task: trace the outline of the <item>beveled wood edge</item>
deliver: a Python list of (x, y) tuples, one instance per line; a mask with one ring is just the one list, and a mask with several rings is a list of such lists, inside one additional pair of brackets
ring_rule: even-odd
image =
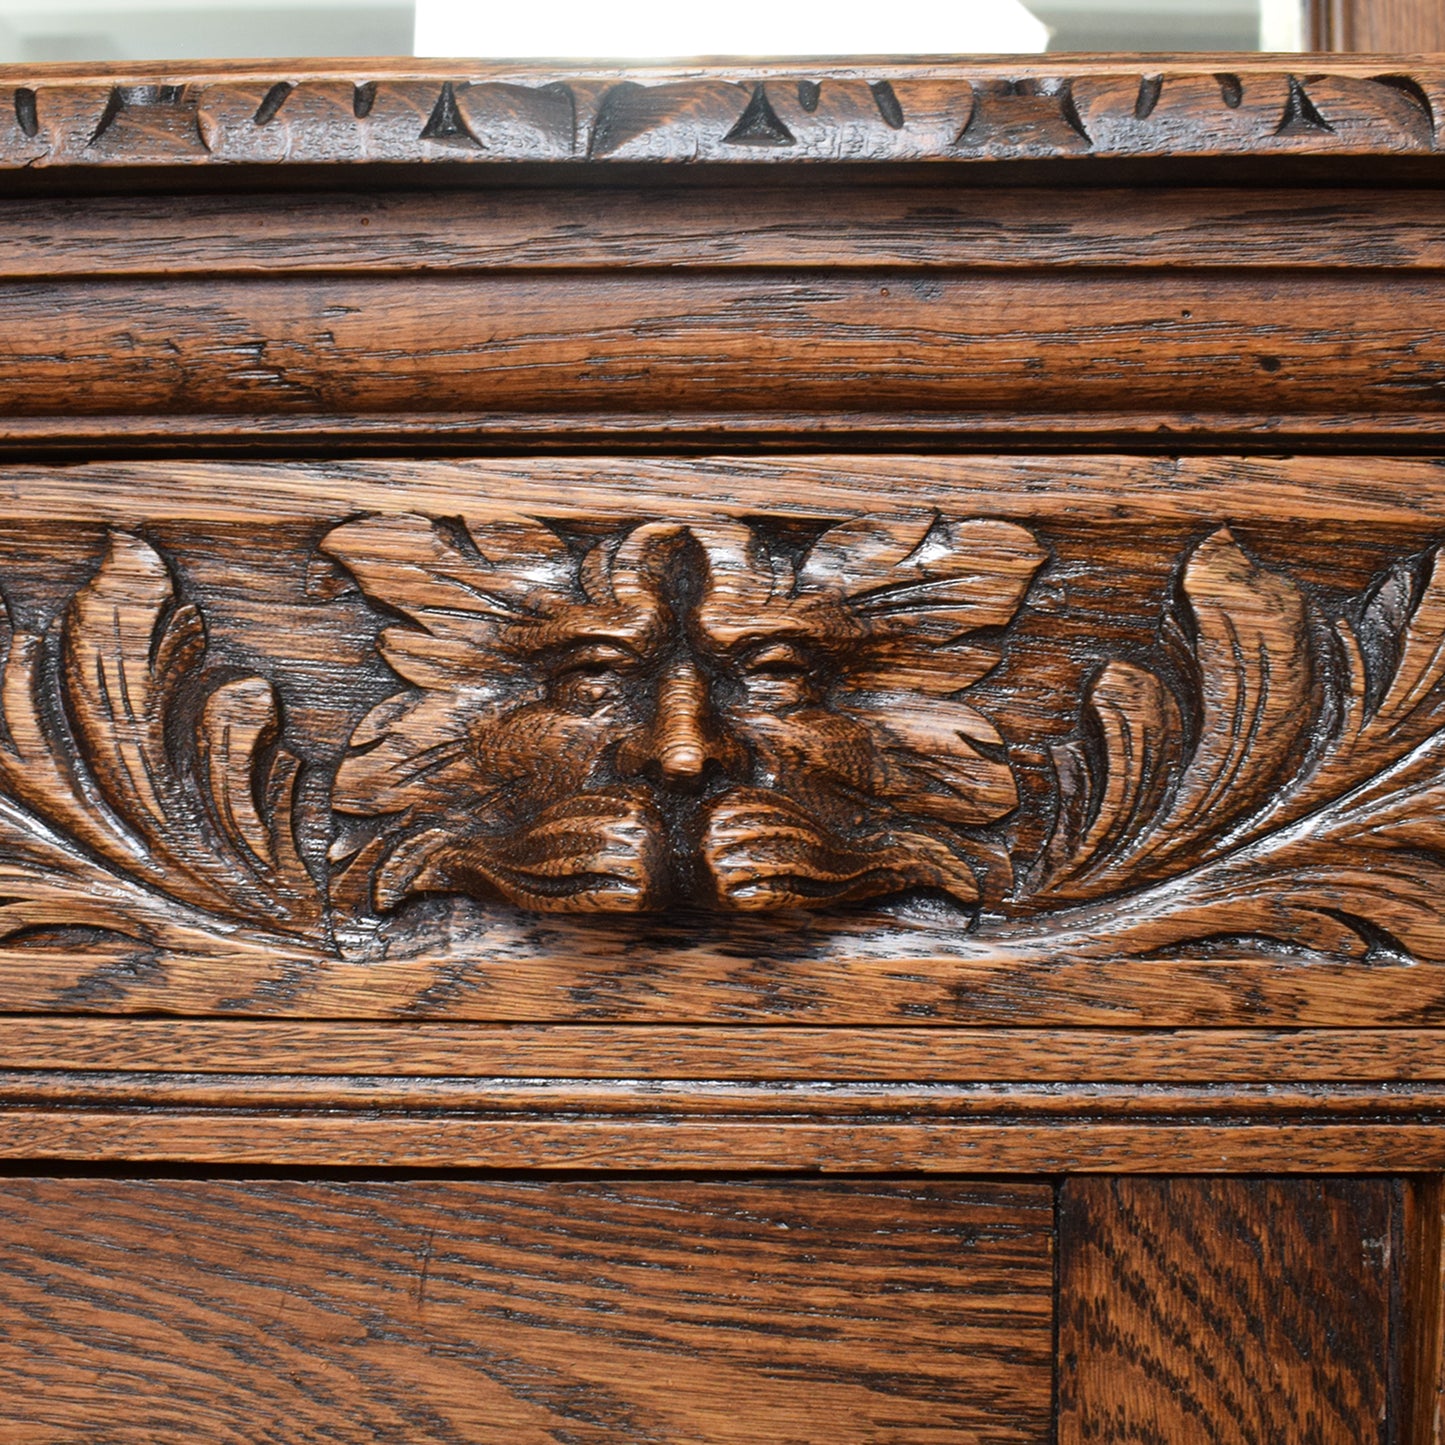
[(1346, 1120), (1330, 1116), (1288, 1121), (1205, 1118), (1006, 1120), (688, 1116), (599, 1117), (566, 1112), (554, 1116), (421, 1113), (21, 1107), (0, 1111), (0, 1158), (35, 1174), (47, 1163), (129, 1167), (167, 1165), (215, 1168), (315, 1167), (368, 1170), (699, 1170), (759, 1173), (1023, 1174), (1096, 1172), (1239, 1173), (1423, 1173), (1445, 1171), (1445, 1122)]
[(1445, 114), (1445, 64), (1440, 57), (1227, 56), (1023, 57), (974, 62), (894, 59), (650, 66), (388, 61), (86, 67), (0, 67), (0, 170), (214, 166), (467, 165), (482, 163), (887, 163), (1179, 158), (1429, 156), (1439, 150)]
[(272, 448), (279, 457), (298, 447), (445, 447), (459, 456), (484, 456), (498, 449), (544, 447), (567, 452), (634, 450), (709, 454), (747, 445), (814, 452), (842, 435), (853, 445), (915, 450), (941, 439), (976, 450), (1037, 452), (1051, 445), (1066, 453), (1137, 451), (1174, 454), (1261, 449), (1338, 452), (1342, 445), (1358, 450), (1439, 452), (1445, 421), (1432, 413), (1190, 412), (1125, 412), (1082, 409), (1063, 413), (997, 412), (770, 411), (458, 413), (450, 412), (329, 416), (230, 413), (57, 415), (0, 418), (0, 460), (24, 462), (40, 457), (94, 457), (98, 446), (117, 459), (180, 446), (205, 447), (213, 457)]

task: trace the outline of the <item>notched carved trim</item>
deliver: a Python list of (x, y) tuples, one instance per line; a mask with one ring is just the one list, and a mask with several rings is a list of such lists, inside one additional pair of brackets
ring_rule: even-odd
[(980, 161), (1059, 158), (1283, 155), (1426, 155), (1436, 151), (1445, 74), (1426, 69), (1375, 74), (1358, 63), (1312, 59), (1309, 73), (1245, 67), (1239, 73), (1109, 70), (1106, 61), (1050, 73), (1023, 63), (949, 67), (901, 64), (883, 73), (779, 66), (765, 71), (637, 69), (619, 76), (532, 66), (465, 75), (257, 75), (242, 68), (198, 77), (143, 77), (121, 83), (98, 77), (39, 78), (14, 72), (12, 121), (0, 124), (0, 168), (45, 165), (323, 164), (366, 162)]

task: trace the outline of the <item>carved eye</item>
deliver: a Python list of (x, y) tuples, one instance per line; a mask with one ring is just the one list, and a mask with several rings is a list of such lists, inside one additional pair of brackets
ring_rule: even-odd
[(551, 674), (553, 696), (567, 705), (593, 706), (614, 699), (620, 694), (627, 676), (636, 669), (637, 657), (628, 650), (608, 644), (592, 644), (578, 649), (564, 656)]
[(797, 705), (807, 700), (811, 692), (812, 666), (810, 658), (800, 649), (790, 644), (771, 644), (763, 647), (746, 659), (742, 668), (742, 674), (750, 699), (776, 706)]

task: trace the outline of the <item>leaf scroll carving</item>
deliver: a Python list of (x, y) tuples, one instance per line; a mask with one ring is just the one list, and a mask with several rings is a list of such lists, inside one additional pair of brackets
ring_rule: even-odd
[[(1257, 564), (1227, 532), (1218, 532), (1194, 550), (1181, 575), (1190, 692), (1178, 699), (1157, 675), (1131, 664), (1109, 663), (1092, 683), (1084, 700), (1090, 741), (1062, 748), (1056, 760), (1065, 801), (1039, 867), (1022, 893), (1037, 907), (1121, 895), (1117, 901), (1052, 914), (1055, 927), (1092, 929), (1112, 947), (1147, 953), (1261, 941), (1335, 956), (1445, 959), (1445, 932), (1438, 907), (1445, 881), (1445, 593), (1439, 549), (1395, 567), (1331, 625), (1289, 576)], [(1181, 719), (1191, 706), (1195, 720), (1192, 739)]]
[(141, 538), (116, 533), (92, 579), (75, 594), (59, 622), (42, 634), (6, 626), (5, 658), (0, 678), (0, 897), (0, 941), (78, 926), (149, 946), (204, 952), (221, 940), (229, 949), (283, 940), (289, 947), (326, 947), (325, 897), (300, 855), (292, 821), (299, 760), (280, 743), (280, 707), (272, 685), (260, 677), (213, 676), (203, 669), (208, 639), (197, 608), (179, 602), (164, 560)]

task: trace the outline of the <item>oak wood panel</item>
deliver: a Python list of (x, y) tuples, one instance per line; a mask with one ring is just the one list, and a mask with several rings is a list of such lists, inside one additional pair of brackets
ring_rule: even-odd
[(975, 1120), (1125, 1120), (1248, 1124), (1260, 1119), (1347, 1122), (1360, 1119), (1412, 1126), (1445, 1118), (1445, 1087), (1392, 1080), (1382, 1084), (1092, 1084), (1069, 1087), (1056, 1083), (918, 1083), (640, 1080), (394, 1078), (350, 1075), (181, 1075), (172, 1073), (24, 1071), (0, 1073), (0, 1109), (77, 1107), (186, 1111), (266, 1109), (282, 1112), (323, 1111), (373, 1115), (459, 1114), (480, 1119), (567, 1117), (578, 1114), (610, 1118), (792, 1121)]
[(1232, 523), (1292, 523), (1302, 544), (1320, 529), (1353, 528), (1358, 540), (1445, 527), (1445, 461), (1355, 455), (1303, 457), (948, 453), (901, 452), (881, 455), (820, 454), (772, 456), (730, 452), (693, 459), (662, 456), (536, 456), (456, 460), (447, 457), (214, 462), (183, 457), (64, 466), (13, 464), (0, 469), (0, 499), (7, 521), (99, 524), (139, 530), (170, 519), (200, 530), (234, 515), (217, 500), (226, 491), (244, 495), (246, 523), (310, 522), (368, 512), (450, 514), (545, 505), (549, 513), (617, 518), (647, 514), (737, 517), (770, 512), (789, 519), (812, 520), (921, 505), (1068, 528), (1155, 521), (1199, 530), (1226, 517)]
[(1404, 1402), (1400, 1437), (1405, 1445), (1439, 1445), (1445, 1423), (1441, 1410), (1445, 1403), (1445, 1178), (1438, 1174), (1418, 1177), (1407, 1184), (1403, 1202), (1405, 1277), (1404, 1300), (1406, 1336), (1399, 1354)]
[(646, 971), (615, 950), (580, 951), (567, 934), (547, 928), (535, 947), (519, 949), (509, 940), (493, 954), (472, 955), (460, 970), (435, 953), (389, 962), (296, 961), (274, 954), (210, 952), (202, 959), (173, 958), (160, 970), (138, 970), (134, 949), (103, 953), (39, 946), (10, 954), (15, 965), (0, 980), (0, 1005), (8, 1012), (123, 1014), (165, 1012), (177, 1015), (325, 1019), (471, 1019), (501, 1022), (809, 1023), (819, 1025), (890, 1026), (912, 1023), (1061, 1027), (1246, 1028), (1436, 1027), (1445, 1022), (1445, 981), (1434, 966), (1406, 963), (1371, 966), (1226, 959), (1204, 962), (974, 960), (901, 952), (882, 964), (850, 951), (822, 959), (769, 957), (747, 962), (695, 949), (668, 952)]
[(1398, 1184), (1379, 1180), (1083, 1179), (1063, 1183), (1060, 1214), (1060, 1445), (1094, 1441), (1167, 1441), (1174, 1445), (1251, 1445), (1297, 1440), (1319, 1445), (1364, 1445), (1392, 1440), (1400, 1403), (1392, 1397), (1391, 1354), (1403, 1346), (1392, 1300), (1393, 1273), (1399, 1268), (1401, 1197)]
[(1050, 1430), (1052, 1192), (1044, 1186), (941, 1183), (436, 1182), (348, 1183), (9, 1179), (0, 1186), (0, 1372), (7, 1400), (7, 1439), (33, 1441), (96, 1435), (118, 1442), (295, 1440), (445, 1442), (572, 1440), (594, 1442), (888, 1440), (1035, 1444)]
[[(1430, 759), (1436, 746), (1434, 561), (1442, 522), (1438, 466), (1373, 460), (1160, 462), (1118, 457), (526, 461), (236, 467), (172, 464), (12, 472), (3, 574), (15, 629), (5, 706), (17, 897), (6, 914), (17, 964), (0, 985), (8, 1009), (346, 1017), (1094, 1025), (1429, 1025), (1443, 1006), (1431, 854), (1403, 845), (1437, 827)], [(838, 891), (774, 898), (757, 918), (715, 891), (659, 922), (647, 908), (670, 885), (658, 854), (629, 852), (628, 835), (681, 850), (690, 834), (620, 833), (614, 920), (535, 914), (578, 905), (562, 872), (543, 899), (495, 847), (534, 826), (480, 810), (471, 682), (550, 666), (452, 590), (470, 577), (473, 597), (539, 587), (529, 607), (580, 615), (578, 557), (615, 571), (624, 533), (640, 548), (695, 546), (704, 574), (752, 586), (775, 528), (799, 528), (775, 561), (812, 601), (794, 641), (850, 628), (851, 549), (876, 536), (888, 545), (859, 575), (866, 600), (903, 586), (883, 639), (906, 687), (886, 706), (843, 689), (851, 757), (884, 757), (838, 813), (824, 788), (810, 805), (823, 874), (855, 856), (862, 795), (912, 821), (840, 883), (865, 899), (902, 881), (941, 887), (949, 906), (818, 909)], [(615, 724), (548, 696), (526, 715), (572, 729), (567, 758), (519, 734), (509, 769), (586, 762), (561, 791), (648, 810), (649, 673), (615, 684), (639, 695), (611, 713), (643, 765), (600, 794), (587, 762)], [(1069, 817), (1136, 765), (1150, 802), (1119, 827), (1168, 859), (1160, 886), (1140, 891), (1128, 857), (1072, 892)], [(930, 651), (908, 561), (924, 540), (971, 644), (959, 676), (951, 653)], [(760, 746), (769, 706), (737, 681), (725, 729), (704, 682), (727, 658), (688, 662), (712, 746)], [(1162, 742), (1132, 762), (1099, 710), (1099, 686), (1135, 679), (1118, 708)], [(1219, 811), (1174, 807), (1211, 770), (1226, 816), (1253, 829), (1249, 851), (1215, 848)], [(1179, 736), (1150, 721), (1149, 707), (1204, 717), (1177, 789), (1166, 761)], [(888, 729), (932, 717), (928, 686), (942, 667), (954, 733), (895, 739)], [(806, 731), (768, 798), (827, 777)], [(683, 872), (751, 885), (722, 850), (676, 855)], [(1211, 702), (1226, 686), (1275, 709), (1250, 731)], [(1346, 799), (1370, 799), (1373, 853), (1356, 860)], [(150, 731), (120, 717), (93, 676), (121, 676)], [(452, 769), (410, 794), (411, 763), (445, 743)], [(1236, 624), (1252, 629), (1264, 670), (1219, 641)], [(1250, 912), (1263, 868), (1287, 889), (1268, 910)], [(134, 745), (164, 796), (144, 792), (123, 762)], [(243, 486), (251, 506), (243, 522), (216, 505), (216, 493)], [(221, 767), (219, 717), (251, 742)], [(746, 780), (728, 773), (709, 796), (731, 807)], [(1182, 598), (1200, 622), (1191, 638), (1172, 625)], [(456, 855), (467, 866), (448, 883), (433, 860)], [(939, 818), (966, 828), (959, 836), (917, 831)], [(55, 852), (55, 828), (91, 850)], [(296, 795), (299, 759), (321, 765)], [(526, 519), (544, 493), (552, 524)], [(1090, 718), (1114, 751), (1088, 746)], [(976, 831), (1009, 818), (1001, 842)], [(825, 656), (841, 678), (859, 663)]]
[(56, 436), (83, 418), (164, 416), (172, 428), (188, 417), (314, 418), (319, 425), (402, 416), (463, 420), (482, 431), (514, 414), (624, 417), (675, 408), (685, 418), (812, 414), (816, 419), (901, 414), (911, 422), (943, 415), (982, 431), (1036, 410), (1053, 416), (1143, 410), (1176, 427), (1193, 415), (1273, 414), (1279, 427), (1333, 413), (1432, 419), (1440, 409), (1440, 366), (1433, 340), (1445, 326), (1445, 290), (1433, 272), (1387, 274), (1115, 271), (918, 273), (885, 271), (658, 272), (257, 278), (12, 283), (0, 291), (8, 323), (0, 344), (0, 437), (21, 438), (47, 417)]
[(573, 1078), (810, 1080), (1219, 1083), (1394, 1080), (1445, 1081), (1445, 1033), (1421, 1029), (1276, 1031), (1267, 1029), (1158, 1031), (931, 1028), (857, 1029), (853, 1028), (506, 1025), (422, 1022), (358, 1023), (11, 1016), (0, 1020), (0, 1069), (208, 1074), (363, 1075), (384, 1078)]
[(361, 190), (312, 193), (9, 198), (0, 210), (0, 276), (8, 279), (107, 276), (285, 275), (654, 268), (956, 268), (1241, 267), (1313, 272), (1334, 267), (1433, 269), (1445, 264), (1445, 199), (1433, 190), (1176, 188), (1124, 189), (974, 187), (963, 198), (953, 186), (838, 186), (820, 181), (806, 188), (756, 182), (744, 192), (693, 185), (666, 190)]

